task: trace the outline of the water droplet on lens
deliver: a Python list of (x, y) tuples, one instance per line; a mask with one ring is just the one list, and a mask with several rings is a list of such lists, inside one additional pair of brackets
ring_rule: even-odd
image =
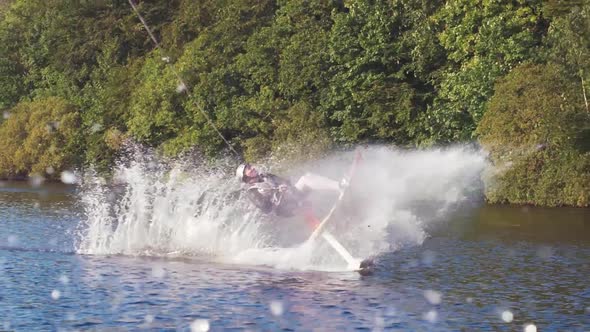
[(394, 307), (390, 307), (386, 310), (385, 315), (386, 316), (396, 316), (397, 312), (395, 308)]
[(537, 251), (537, 256), (544, 260), (550, 260), (553, 255), (553, 250), (551, 247), (547, 246), (541, 246)]
[(59, 278), (59, 280), (62, 284), (67, 285), (69, 282), (69, 278), (65, 275), (61, 275)]
[(95, 133), (101, 130), (102, 129), (102, 125), (98, 123), (95, 123), (91, 128), (91, 132), (94, 133)]
[(422, 257), (422, 263), (425, 265), (430, 266), (434, 263), (435, 259), (435, 254), (434, 252), (430, 250), (427, 250), (423, 252)]
[(437, 305), (441, 303), (442, 295), (441, 293), (433, 290), (425, 290), (423, 294), (426, 299), (427, 299), (429, 303), (433, 305)]
[(41, 186), (45, 179), (41, 176), (37, 174), (35, 174), (29, 177), (29, 184), (34, 187), (38, 187)]
[(537, 327), (533, 324), (527, 324), (524, 329), (525, 332), (537, 332)]
[(154, 316), (149, 314), (147, 315), (146, 315), (144, 319), (145, 323), (149, 324), (153, 323), (154, 319)]
[(192, 322), (190, 326), (191, 330), (191, 332), (204, 332), (209, 331), (209, 327), (210, 328), (208, 320), (204, 319), (196, 319), (196, 320)]
[(61, 292), (58, 290), (53, 290), (51, 293), (51, 295), (52, 299), (57, 300), (61, 297)]
[(503, 321), (508, 323), (512, 322), (514, 317), (513, 318), (513, 313), (507, 310), (506, 310), (501, 313), (501, 317)]
[(282, 302), (278, 301), (271, 301), (270, 303), (270, 307), (271, 313), (275, 316), (280, 316), (283, 314), (283, 310), (284, 310)]
[(157, 169), (158, 165), (159, 164), (154, 161), (150, 161), (147, 163), (147, 167), (150, 169)]
[(423, 315), (423, 319), (428, 321), (431, 323), (432, 323), (436, 322), (438, 314), (436, 310), (431, 310), (424, 314)]
[(10, 235), (7, 240), (9, 245), (12, 246), (16, 245), (18, 241), (18, 237), (15, 235)]
[(382, 316), (376, 315), (374, 325), (374, 330), (381, 330), (384, 328), (385, 324), (385, 320)]
[(74, 184), (77, 182), (77, 178), (75, 174), (73, 172), (69, 171), (63, 171), (61, 174), (61, 181), (66, 184)]
[(156, 278), (164, 278), (166, 275), (166, 270), (162, 267), (158, 265), (159, 266), (153, 266), (152, 269), (152, 276)]

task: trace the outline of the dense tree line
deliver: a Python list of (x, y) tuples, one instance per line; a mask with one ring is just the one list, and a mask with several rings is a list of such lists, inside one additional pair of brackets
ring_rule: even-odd
[[(583, 0), (519, 0), (509, 1), (451, 0), (445, 2), (416, 0), (159, 0), (134, 1), (162, 45), (156, 48), (126, 0), (16, 0), (0, 2), (0, 149), (0, 177), (14, 177), (37, 173), (50, 178), (64, 168), (91, 165), (107, 172), (128, 138), (153, 147), (172, 156), (194, 148), (213, 156), (227, 148), (207, 119), (250, 161), (275, 152), (287, 157), (310, 158), (335, 146), (371, 142), (420, 147), (478, 140), (488, 149), (499, 171), (490, 179), (487, 196), (490, 201), (540, 204), (589, 206), (590, 202), (590, 111), (588, 107), (590, 72), (590, 2)], [(177, 73), (187, 84), (180, 84)]]

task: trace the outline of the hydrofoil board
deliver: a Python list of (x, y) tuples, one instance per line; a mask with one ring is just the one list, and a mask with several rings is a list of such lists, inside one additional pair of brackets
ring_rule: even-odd
[[(348, 268), (357, 272), (363, 275), (369, 275), (373, 273), (374, 267), (373, 260), (369, 259), (361, 260), (353, 257), (350, 253), (334, 236), (324, 229), (325, 226), (329, 220), (331, 220), (334, 213), (340, 205), (349, 187), (347, 186), (342, 189), (336, 201), (325, 217), (319, 222), (310, 236), (304, 245), (308, 245), (311, 244), (320, 236), (347, 262)], [(361, 159), (361, 155), (359, 150), (357, 150), (354, 160), (348, 173), (345, 177), (344, 180), (349, 184), (356, 170), (357, 166)]]

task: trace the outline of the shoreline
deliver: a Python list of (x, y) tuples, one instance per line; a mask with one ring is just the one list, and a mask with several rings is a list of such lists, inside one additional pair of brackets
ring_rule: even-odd
[[(488, 206), (500, 207), (517, 208), (531, 208), (554, 209), (590, 209), (590, 206), (573, 206), (569, 205), (557, 206), (547, 206), (531, 204), (500, 203), (491, 203), (484, 199), (483, 203)], [(13, 182), (21, 184), (27, 183), (34, 187), (34, 185), (30, 184), (31, 180), (31, 177), (27, 177), (21, 176), (22, 177), (6, 178), (0, 178), (0, 187), (6, 187), (6, 182)], [(42, 180), (41, 187), (43, 183), (54, 184), (62, 184), (66, 186), (80, 186), (77, 184), (70, 184), (62, 182), (60, 179), (50, 178)]]

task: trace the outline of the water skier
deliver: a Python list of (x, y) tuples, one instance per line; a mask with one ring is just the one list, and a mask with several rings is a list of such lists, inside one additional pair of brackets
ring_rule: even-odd
[(270, 173), (259, 173), (256, 168), (251, 165), (246, 163), (238, 166), (236, 173), (237, 179), (247, 185), (246, 191), (249, 200), (264, 213), (272, 213), (282, 217), (289, 217), (294, 215), (298, 212), (303, 213), (309, 221), (312, 217), (315, 223), (316, 219), (311, 212), (311, 204), (305, 199), (310, 190), (323, 190), (341, 192), (348, 184), (345, 178), (339, 182), (325, 177), (310, 173), (303, 175), (294, 185), (288, 180)]

